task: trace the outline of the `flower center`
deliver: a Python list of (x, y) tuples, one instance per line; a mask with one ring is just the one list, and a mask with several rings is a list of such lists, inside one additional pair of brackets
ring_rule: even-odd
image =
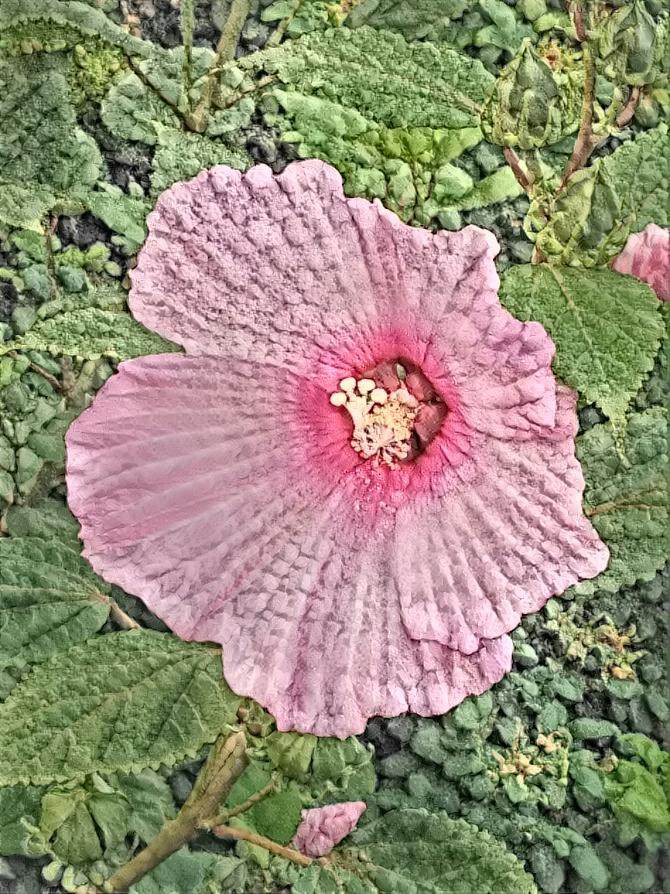
[[(369, 459), (377, 466), (383, 464), (391, 468), (415, 458), (435, 437), (446, 415), (446, 407), (417, 368), (409, 371), (402, 363), (382, 363), (368, 376), (358, 379), (352, 376), (340, 380), (339, 389), (330, 395), (330, 403), (335, 407), (345, 409), (352, 420), (353, 432), (350, 443), (353, 449), (365, 459)], [(417, 385), (418, 395), (411, 392), (410, 380)]]

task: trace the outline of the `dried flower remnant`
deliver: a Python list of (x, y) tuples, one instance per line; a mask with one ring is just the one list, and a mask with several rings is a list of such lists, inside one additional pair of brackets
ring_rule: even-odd
[(612, 269), (618, 272), (632, 275), (646, 283), (652, 288), (661, 301), (670, 301), (670, 229), (660, 227), (655, 224), (649, 224), (644, 230), (629, 237), (623, 249), (613, 262)]
[(140, 322), (185, 346), (186, 355), (148, 357), (124, 363), (67, 433), (69, 502), (82, 525), (85, 554), (99, 574), (138, 595), (181, 637), (222, 643), (226, 679), (236, 692), (251, 695), (275, 715), (279, 728), (339, 736), (361, 732), (372, 715), (439, 714), (493, 685), (510, 666), (512, 648), (506, 633), (554, 594), (603, 570), (609, 554), (580, 508), (584, 480), (574, 453), (575, 397), (550, 372), (554, 346), (540, 324), (518, 322), (498, 303), (493, 234), (477, 228), (435, 234), (405, 225), (378, 203), (344, 198), (340, 174), (323, 162), (294, 162), (278, 177), (262, 165), (242, 173), (218, 166), (163, 193), (149, 219), (150, 234), (132, 275), (131, 308)]
[(303, 810), (301, 823), (297, 831), (293, 842), (295, 847), (303, 854), (316, 858), (326, 856), (341, 841), (353, 831), (366, 807), (366, 803), (362, 801), (355, 802), (342, 802), (321, 807)]

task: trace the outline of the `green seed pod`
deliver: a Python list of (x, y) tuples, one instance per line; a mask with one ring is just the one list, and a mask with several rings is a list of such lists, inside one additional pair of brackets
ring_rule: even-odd
[(581, 102), (579, 86), (582, 76), (578, 65), (571, 59), (548, 57), (555, 63), (555, 68), (537, 52), (530, 41), (525, 40), (517, 55), (501, 72), (486, 102), (482, 116), (482, 129), (487, 140), (501, 145), (531, 149), (554, 144), (577, 129)]

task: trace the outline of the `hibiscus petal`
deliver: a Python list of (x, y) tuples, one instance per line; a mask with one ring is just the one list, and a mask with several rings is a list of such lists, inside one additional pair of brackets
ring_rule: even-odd
[(670, 301), (670, 229), (661, 227), (651, 223), (642, 232), (630, 235), (622, 251), (615, 259), (611, 268), (618, 272), (632, 275), (645, 282), (656, 292), (658, 298), (663, 301)]
[(520, 442), (491, 439), (477, 455), (466, 487), (454, 488), (440, 496), (414, 501), (401, 508), (397, 517), (395, 563), (405, 624), (412, 638), (433, 640), (467, 653), (477, 650), (481, 639), (495, 638), (516, 627), (523, 614), (538, 610), (551, 596), (559, 594), (580, 579), (593, 577), (606, 568), (609, 552), (580, 508), (584, 481), (574, 450), (573, 437), (576, 429), (575, 396), (571, 390), (559, 385), (557, 426), (550, 435)]
[(293, 841), (294, 846), (303, 854), (316, 858), (325, 856), (342, 840), (353, 831), (367, 806), (362, 800), (354, 802), (343, 802), (305, 810), (302, 813), (302, 820)]
[[(261, 164), (244, 174), (221, 165), (164, 192), (149, 218), (150, 233), (132, 274), (131, 310), (144, 325), (185, 346), (187, 351), (292, 364), (309, 357), (316, 371), (328, 376), (331, 389), (340, 378), (387, 360), (392, 345), (418, 363), (442, 394), (457, 402), (470, 427), (503, 438), (554, 424), (555, 402), (550, 362), (555, 348), (540, 324), (518, 322), (500, 306), (496, 292), (499, 283), (493, 260), (499, 246), (491, 233), (473, 226), (456, 233), (434, 233), (404, 224), (380, 204), (344, 197), (340, 175), (323, 161), (313, 160), (290, 164), (279, 177)], [(375, 338), (385, 353), (374, 354)]]
[(440, 713), (497, 681), (509, 666), (512, 646), (507, 638), (485, 643), (475, 655), (464, 657), (442, 645), (411, 640), (404, 626), (389, 552), (394, 513), (382, 513), (375, 523), (359, 508), (358, 478), (337, 459), (357, 456), (346, 444), (336, 444), (337, 456), (325, 463), (333, 478), (310, 472), (317, 465), (304, 459), (302, 434), (281, 399), (289, 374), (277, 367), (239, 362), (230, 370), (220, 358), (160, 356), (125, 362), (67, 433), (69, 504), (81, 522), (85, 556), (103, 577), (142, 597), (151, 610), (184, 638), (218, 641), (224, 646), (226, 679), (237, 692), (253, 696), (275, 714), (280, 728), (343, 736), (362, 731), (369, 715), (392, 716), (409, 709), (422, 714)]

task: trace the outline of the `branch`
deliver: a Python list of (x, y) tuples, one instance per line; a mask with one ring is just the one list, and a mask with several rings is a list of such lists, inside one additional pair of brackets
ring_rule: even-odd
[(242, 828), (235, 828), (225, 825), (220, 825), (211, 829), (212, 833), (218, 837), (242, 840), (263, 848), (276, 855), (302, 866), (309, 866), (314, 862), (312, 858), (304, 855), (295, 849), (282, 846), (269, 839)]
[(532, 185), (531, 181), (523, 170), (521, 166), (519, 158), (511, 147), (506, 146), (503, 150), (506, 161), (512, 170), (518, 182), (527, 194), (530, 196), (532, 189)]
[(138, 629), (142, 629), (140, 624), (128, 614), (122, 610), (113, 598), (98, 591), (95, 595), (100, 601), (109, 606), (110, 610), (110, 616), (115, 623), (122, 629), (127, 630)]
[(563, 190), (571, 176), (585, 165), (588, 159), (598, 144), (599, 140), (593, 133), (592, 127), (593, 119), (593, 108), (595, 96), (596, 73), (594, 59), (588, 43), (583, 43), (584, 72), (584, 92), (581, 111), (580, 127), (572, 155), (567, 164), (557, 191), (557, 195)]
[(187, 126), (198, 134), (205, 131), (214, 93), (216, 83), (221, 67), (234, 59), (236, 48), (240, 38), (243, 27), (250, 10), (251, 0), (232, 0), (230, 11), (223, 28), (216, 49), (216, 54), (208, 73), (202, 95), (193, 113), (186, 116), (184, 120)]
[[(38, 364), (28, 359), (29, 368), (44, 378), (56, 392), (61, 393), (64, 391), (62, 383), (54, 376)], [(8, 353), (10, 357), (16, 359), (19, 355), (14, 351), (9, 351)]]
[(279, 23), (275, 30), (270, 36), (266, 42), (264, 48), (272, 47), (278, 45), (281, 41), (288, 27), (291, 23), (302, 5), (303, 0), (294, 0), (294, 5), (290, 12)]
[(199, 822), (214, 812), (246, 767), (247, 761), (245, 748), (246, 742), (243, 732), (238, 732), (225, 739), (221, 738), (215, 743), (205, 764), (198, 777), (190, 795), (175, 818), (167, 822), (148, 846), (117, 871), (103, 884), (102, 889), (107, 894), (127, 891), (130, 887), (183, 845), (197, 832)]
[(628, 100), (616, 117), (616, 123), (617, 127), (621, 128), (627, 125), (631, 120), (636, 110), (642, 95), (641, 87), (636, 86), (631, 88)]

